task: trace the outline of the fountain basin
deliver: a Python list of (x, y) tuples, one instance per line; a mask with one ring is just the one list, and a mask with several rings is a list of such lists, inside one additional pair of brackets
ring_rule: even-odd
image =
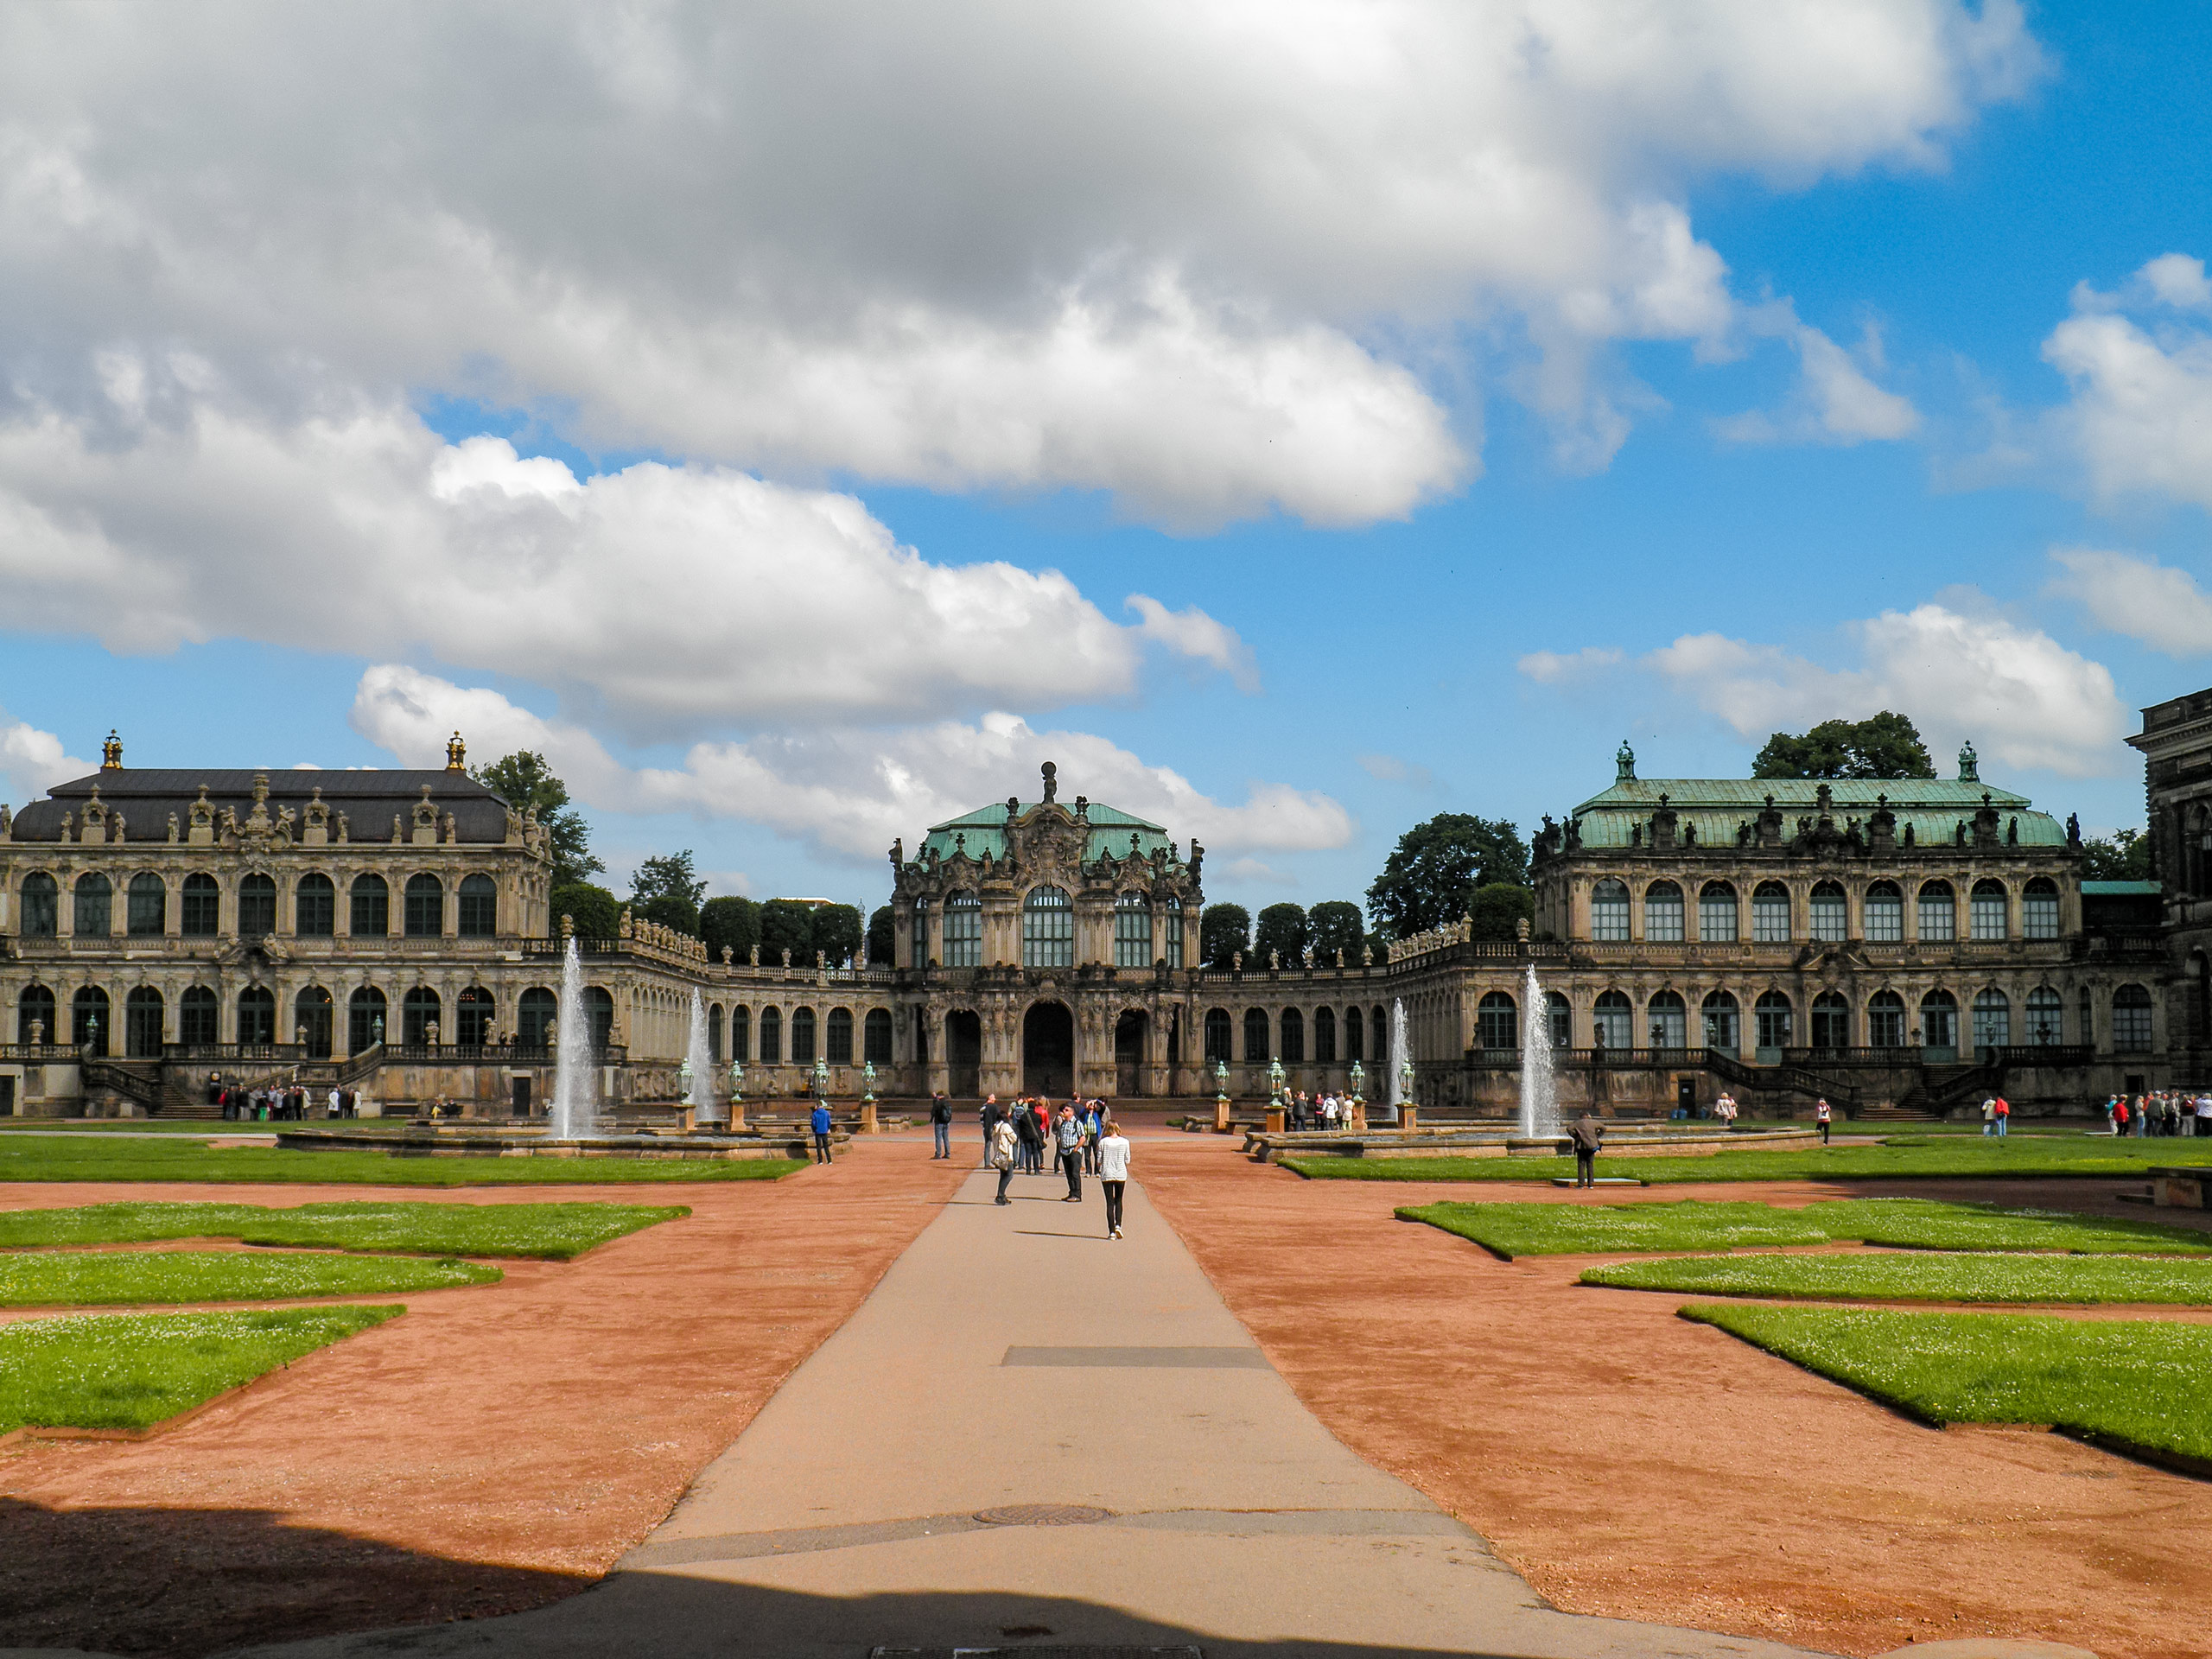
[[(612, 1133), (562, 1137), (540, 1126), (431, 1122), (384, 1123), (357, 1122), (288, 1128), (276, 1135), (280, 1149), (376, 1151), (397, 1157), (537, 1157), (724, 1160), (790, 1158), (804, 1159), (809, 1155), (808, 1140), (711, 1129), (671, 1133)], [(832, 1140), (850, 1138), (839, 1133)]]
[[(1565, 1155), (1572, 1147), (1567, 1135), (1526, 1135), (1516, 1131), (1421, 1128), (1409, 1131), (1370, 1130), (1365, 1131), (1248, 1132), (1243, 1149), (1258, 1162), (1273, 1162), (1286, 1153), (1313, 1156), (1382, 1158), (1452, 1156), (1474, 1158)], [(1692, 1156), (1738, 1149), (1789, 1150), (1821, 1144), (1816, 1125), (1732, 1131), (1709, 1125), (1608, 1123), (1603, 1156), (1641, 1155)]]

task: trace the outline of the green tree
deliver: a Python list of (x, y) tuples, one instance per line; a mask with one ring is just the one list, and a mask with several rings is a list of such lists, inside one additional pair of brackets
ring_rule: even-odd
[(696, 938), (700, 931), (700, 908), (708, 883), (696, 874), (693, 852), (687, 849), (675, 855), (658, 855), (643, 860), (634, 874), (629, 904), (633, 914)]
[(710, 959), (719, 961), (722, 948), (731, 949), (735, 962), (747, 962), (752, 949), (760, 942), (760, 906), (754, 900), (741, 896), (722, 896), (706, 900), (700, 911), (700, 936), (709, 948)]
[(1936, 777), (1935, 767), (1914, 722), (1902, 715), (1884, 711), (1860, 721), (1834, 720), (1821, 722), (1802, 735), (1774, 732), (1754, 760), (1753, 777), (1761, 779), (1878, 779)]
[(1307, 915), (1302, 906), (1287, 902), (1267, 906), (1259, 913), (1252, 951), (1258, 963), (1267, 963), (1271, 951), (1279, 953), (1281, 962), (1287, 965), (1299, 962), (1311, 938)]
[(1468, 914), (1475, 890), (1491, 884), (1528, 885), (1528, 850), (1511, 822), (1446, 812), (1416, 826), (1402, 836), (1366, 896), (1368, 912), (1378, 931), (1391, 938), (1402, 938), (1457, 921)]
[(859, 956), (862, 949), (865, 931), (861, 913), (857, 906), (842, 904), (828, 904), (814, 908), (810, 934), (810, 950), (823, 953), (828, 964), (835, 967)]
[(518, 751), (483, 767), (473, 769), (472, 775), (521, 813), (535, 808), (539, 824), (550, 833), (554, 887), (584, 881), (589, 875), (603, 871), (604, 864), (588, 849), (589, 826), (572, 804), (564, 784), (551, 771), (544, 758), (534, 751)]
[(2146, 881), (2153, 879), (2151, 858), (2152, 845), (2146, 835), (2133, 829), (2121, 829), (2105, 837), (2084, 838), (2082, 878), (2088, 880), (2118, 880)]
[(1313, 906), (1308, 915), (1313, 945), (1317, 961), (1333, 966), (1339, 950), (1347, 967), (1360, 965), (1364, 941), (1364, 919), (1357, 905), (1341, 900), (1323, 902)]
[(870, 916), (868, 926), (867, 958), (869, 964), (888, 967), (895, 963), (895, 916), (892, 906), (879, 906)]
[(797, 901), (779, 898), (763, 904), (760, 913), (760, 941), (764, 962), (780, 963), (783, 950), (790, 950), (791, 963), (812, 965), (812, 907)]
[(1524, 919), (1534, 925), (1534, 894), (1528, 887), (1505, 883), (1491, 883), (1477, 888), (1467, 912), (1472, 921), (1471, 938), (1477, 941), (1510, 942), (1518, 937), (1517, 923)]
[(550, 930), (549, 937), (558, 938), (560, 919), (564, 914), (571, 918), (576, 935), (591, 938), (613, 938), (619, 931), (620, 904), (613, 893), (602, 887), (581, 880), (555, 886), (550, 893)]
[(1235, 953), (1249, 951), (1250, 916), (1244, 907), (1232, 904), (1217, 904), (1206, 906), (1201, 915), (1200, 952), (1205, 967), (1225, 971), (1230, 969)]

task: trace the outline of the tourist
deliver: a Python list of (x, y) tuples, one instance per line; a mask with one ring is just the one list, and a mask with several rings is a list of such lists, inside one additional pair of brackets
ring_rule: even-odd
[(830, 1138), (831, 1124), (831, 1116), (827, 1101), (817, 1099), (810, 1116), (817, 1162), (827, 1165), (832, 1161)]
[(1082, 1147), (1083, 1130), (1073, 1104), (1062, 1106), (1056, 1135), (1059, 1166), (1066, 1179), (1069, 1192), (1062, 1201), (1081, 1203), (1083, 1167)]
[(2212, 1092), (2200, 1091), (2196, 1099), (2193, 1117), (2196, 1135), (2199, 1137), (2212, 1136)]
[(2148, 1103), (2147, 1096), (2134, 1096), (2131, 1116), (2133, 1134), (2135, 1138), (2145, 1138), (2147, 1135)]
[(1824, 1146), (1830, 1144), (1832, 1113), (1829, 1104), (1823, 1096), (1816, 1102), (1815, 1114), (1821, 1141)]
[(2178, 1138), (2180, 1113), (2178, 1097), (2171, 1091), (2162, 1091), (2162, 1123), (2164, 1135), (2169, 1138)]
[(949, 1100), (942, 1090), (932, 1094), (930, 1113), (933, 1135), (933, 1159), (950, 1159), (950, 1134), (951, 1114)]
[(2126, 1096), (2114, 1096), (2113, 1106), (2115, 1135), (2125, 1137), (2129, 1134), (2130, 1122), (2130, 1111)]
[(2108, 1095), (2102, 1109), (2107, 1123), (2107, 1133), (2115, 1135), (2119, 1134), (2119, 1097), (2115, 1095)]
[(984, 1166), (989, 1166), (992, 1160), (995, 1128), (1004, 1116), (995, 1094), (988, 1095), (980, 1113), (983, 1145)]
[(1040, 1173), (1042, 1170), (1042, 1151), (1044, 1137), (1033, 1102), (1017, 1102), (1014, 1126), (1019, 1143), (1019, 1161), (1022, 1173)]
[(1713, 1110), (1715, 1117), (1722, 1121), (1726, 1130), (1732, 1131), (1738, 1115), (1738, 1107), (1732, 1096), (1724, 1090), (1716, 1101)]
[(998, 1172), (998, 1185), (995, 1203), (1000, 1205), (1009, 1205), (1007, 1192), (1014, 1170), (1018, 1151), (1017, 1134), (1012, 1119), (1001, 1116), (993, 1125), (988, 1161)]
[(1084, 1116), (1084, 1144), (1085, 1173), (1096, 1176), (1098, 1169), (1098, 1142), (1102, 1134), (1104, 1114), (1104, 1104), (1103, 1099), (1094, 1098), (1087, 1104)]
[(1996, 1136), (2001, 1140), (2006, 1137), (2010, 1112), (2009, 1103), (2001, 1096), (1996, 1097), (1993, 1103), (1995, 1131)]
[(1981, 1105), (1982, 1135), (1985, 1139), (1995, 1135), (1996, 1112), (1996, 1103), (1993, 1096), (1986, 1096)]
[(1100, 1180), (1105, 1204), (1107, 1237), (1110, 1240), (1122, 1240), (1124, 1196), (1130, 1160), (1130, 1145), (1116, 1122), (1109, 1116), (1103, 1124), (1103, 1137), (1100, 1144)]
[(1569, 1134), (1577, 1160), (1576, 1185), (1579, 1189), (1594, 1186), (1594, 1160), (1601, 1144), (1604, 1126), (1586, 1109), (1571, 1128)]

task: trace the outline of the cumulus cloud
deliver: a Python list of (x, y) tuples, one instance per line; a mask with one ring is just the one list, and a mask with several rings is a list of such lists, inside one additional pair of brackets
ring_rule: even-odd
[(1568, 654), (1541, 650), (1523, 655), (1516, 664), (1519, 672), (1541, 684), (1562, 684), (1591, 678), (1621, 664), (1625, 654), (1618, 648), (1587, 646)]
[(0, 712), (0, 773), (8, 782), (10, 799), (20, 802), (39, 799), (53, 785), (88, 774), (94, 770), (93, 763), (67, 755), (59, 737), (22, 721), (10, 721)]
[(2200, 259), (2170, 253), (2148, 263), (2116, 292), (2103, 294), (2083, 283), (2074, 291), (2074, 311), (2044, 342), (2043, 355), (2071, 384), (2072, 400), (2051, 417), (2056, 446), (2084, 467), (2091, 490), (2104, 498), (2143, 492), (2212, 507), (2212, 333), (2181, 315), (2212, 308), (2212, 294)]
[(1798, 320), (1793, 304), (1784, 300), (1759, 308), (1749, 319), (1750, 332), (1784, 339), (1799, 355), (1800, 378), (1785, 407), (1774, 412), (1750, 411), (1714, 422), (1714, 429), (1726, 440), (1741, 442), (1808, 442), (1849, 445), (1868, 441), (1895, 441), (1918, 431), (1921, 417), (1910, 400), (1877, 386), (1866, 371), (1881, 367), (1880, 335), (1869, 327), (1856, 353), (1847, 352), (1825, 333)]
[(1180, 655), (1211, 664), (1230, 676), (1240, 689), (1249, 693), (1259, 690), (1259, 675), (1250, 651), (1235, 632), (1195, 607), (1173, 613), (1159, 601), (1143, 594), (1131, 594), (1126, 607), (1139, 613), (1141, 620), (1137, 631), (1141, 637), (1160, 641)]
[(1033, 796), (1040, 763), (1055, 760), (1064, 792), (1115, 805), (1224, 850), (1319, 850), (1345, 845), (1354, 828), (1343, 806), (1327, 795), (1255, 780), (1240, 804), (1216, 801), (1171, 768), (1150, 766), (1103, 738), (1075, 731), (1037, 731), (1018, 715), (995, 712), (973, 723), (951, 721), (884, 731), (839, 728), (693, 745), (680, 767), (632, 768), (615, 760), (588, 729), (523, 709), (493, 690), (461, 686), (404, 665), (378, 664), (362, 676), (351, 718), (355, 729), (407, 765), (435, 765), (448, 732), (460, 728), (479, 754), (529, 748), (542, 752), (585, 804), (608, 811), (682, 811), (759, 823), (843, 856), (877, 858), (896, 836), (913, 840), (925, 827), (1013, 793)]
[(2055, 549), (2050, 556), (2063, 573), (2051, 582), (2052, 591), (2079, 601), (2096, 622), (2110, 630), (2140, 640), (2173, 657), (2193, 656), (2212, 652), (2212, 601), (2189, 572), (2160, 564), (2157, 560), (2120, 552), (2083, 548)]

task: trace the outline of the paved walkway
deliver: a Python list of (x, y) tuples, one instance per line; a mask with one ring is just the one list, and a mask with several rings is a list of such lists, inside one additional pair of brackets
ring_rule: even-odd
[(458, 1655), (541, 1659), (608, 1656), (867, 1656), (874, 1649), (1153, 1647), (1286, 1659), (1442, 1653), (1537, 1656), (1726, 1656), (1770, 1659), (1800, 1651), (1759, 1642), (1555, 1612), (1454, 1518), (1344, 1448), (1300, 1404), (1134, 1185), (1124, 1243), (1106, 1242), (1096, 1184), (1081, 1206), (1056, 1202), (1058, 1179), (1017, 1178), (1012, 1207), (990, 1203), (995, 1177), (979, 1173), (905, 1254), (857, 1313), (806, 1362), (613, 1578), (583, 1596), (510, 1618), (260, 1649), (291, 1659)]

